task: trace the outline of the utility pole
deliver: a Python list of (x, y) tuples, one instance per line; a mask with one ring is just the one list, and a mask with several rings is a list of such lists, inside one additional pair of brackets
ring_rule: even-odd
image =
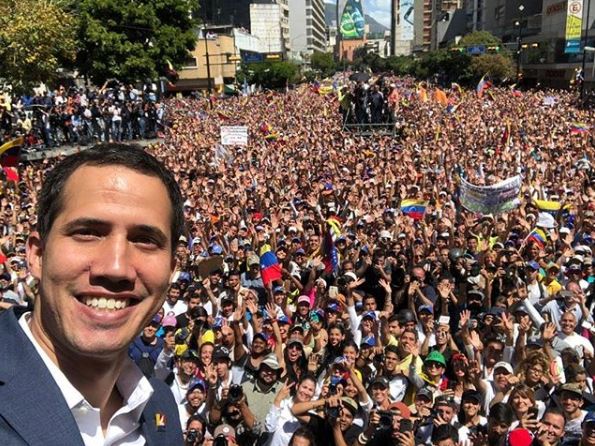
[[(586, 65), (586, 55), (587, 51), (586, 48), (588, 44), (589, 27), (590, 5), (591, 1), (587, 0), (587, 9), (585, 29), (584, 37), (583, 42), (583, 53), (581, 75), (582, 75), (581, 88), (580, 95), (581, 101), (584, 100), (585, 91), (586, 71), (585, 73)], [(595, 64), (595, 59), (593, 63)]]
[(516, 79), (520, 84), (521, 70), (521, 61), (522, 39), (523, 15), (524, 6), (521, 4), (518, 8), (520, 13), (518, 23), (519, 30), (517, 48), (517, 62)]
[(207, 68), (207, 86), (209, 98), (210, 98), (212, 91), (211, 75), (210, 68), (210, 61), (208, 49), (208, 45), (207, 32), (206, 23), (205, 21), (203, 28), (203, 37), (205, 45), (206, 64)]

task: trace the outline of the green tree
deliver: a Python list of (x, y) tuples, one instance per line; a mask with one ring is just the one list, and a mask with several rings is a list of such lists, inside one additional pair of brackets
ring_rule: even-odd
[(413, 56), (392, 56), (386, 59), (386, 68), (391, 71), (398, 75), (404, 76), (405, 75), (411, 75), (415, 73), (417, 63)]
[(76, 51), (75, 34), (75, 18), (63, 8), (64, 4), (59, 0), (1, 0), (0, 5), (0, 76), (9, 81), (17, 91), (27, 89), (41, 82), (50, 82), (57, 76), (57, 70), (63, 62), (74, 60)]
[(123, 82), (132, 82), (149, 78), (154, 79), (166, 73), (169, 61), (175, 67), (179, 66), (188, 58), (188, 51), (193, 49), (197, 41), (198, 12), (197, 7), (198, 2), (191, 0), (138, 0), (129, 2), (117, 0), (73, 0), (72, 7), (77, 9), (80, 20), (79, 32), (80, 48), (77, 57), (77, 64), (83, 74), (88, 75), (96, 84), (101, 84), (107, 79), (116, 78)]
[(247, 64), (242, 66), (241, 72), (238, 76), (238, 80), (243, 82), (244, 77), (247, 77), (249, 83), (260, 85), (265, 88), (269, 88), (273, 89), (285, 87), (287, 83), (293, 83), (297, 81), (299, 77), (299, 67), (295, 64), (291, 62), (279, 61), (273, 62), (264, 62)]
[(336, 71), (336, 64), (332, 53), (326, 53), (314, 51), (311, 57), (311, 68), (314, 70), (319, 70), (323, 77), (328, 77), (333, 75)]
[(471, 61), (470, 56), (458, 51), (442, 50), (429, 52), (424, 54), (415, 66), (415, 75), (420, 79), (427, 79), (437, 74), (443, 82), (465, 82), (468, 76), (468, 68)]
[(474, 31), (462, 37), (458, 43), (457, 46), (463, 47), (475, 45), (498, 46), (502, 44), (501, 40), (489, 32), (487, 31)]
[(479, 56), (473, 57), (470, 66), (470, 70), (474, 78), (478, 79), (487, 73), (493, 79), (497, 81), (513, 77), (515, 73), (514, 65), (511, 58), (505, 54), (485, 54)]

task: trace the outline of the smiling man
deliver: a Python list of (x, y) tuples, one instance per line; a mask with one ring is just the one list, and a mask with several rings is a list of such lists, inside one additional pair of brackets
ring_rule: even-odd
[(21, 445), (100, 445), (181, 444), (182, 438), (176, 405), (169, 389), (161, 382), (147, 379), (127, 355), (128, 346), (163, 304), (174, 265), (174, 241), (179, 239), (183, 226), (182, 198), (175, 180), (156, 159), (139, 148), (107, 143), (66, 158), (48, 174), (39, 196), (38, 227), (30, 236), (27, 245), (27, 259), (32, 273), (39, 282), (39, 297), (31, 314), (10, 310), (0, 316), (0, 435), (0, 444)]

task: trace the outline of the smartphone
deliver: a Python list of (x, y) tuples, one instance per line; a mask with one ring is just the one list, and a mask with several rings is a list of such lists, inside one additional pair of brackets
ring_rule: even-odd
[(538, 415), (538, 408), (536, 407), (531, 407), (528, 412), (529, 416), (534, 419), (537, 419)]
[(329, 288), (329, 292), (328, 292), (330, 300), (331, 299), (336, 299), (338, 294), (338, 287), (334, 286), (330, 286)]
[(593, 329), (593, 325), (590, 321), (586, 320), (585, 320), (581, 323), (581, 327), (585, 329), (589, 330)]

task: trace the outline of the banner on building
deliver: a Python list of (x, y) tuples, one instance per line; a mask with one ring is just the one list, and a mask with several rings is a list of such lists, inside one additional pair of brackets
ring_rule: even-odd
[(399, 7), (399, 20), (401, 28), (401, 40), (406, 41), (410, 41), (414, 39), (414, 0), (400, 0)]
[(341, 2), (339, 10), (341, 14), (339, 21), (339, 32), (340, 30), (342, 40), (356, 40), (364, 38), (365, 30), (365, 22), (362, 3), (362, 0), (345, 0)]
[(574, 54), (582, 52), (581, 51), (582, 21), (583, 15), (583, 0), (568, 0), (566, 25), (565, 40), (565, 53), (570, 54)]
[(518, 175), (493, 185), (485, 186), (476, 186), (462, 179), (460, 189), (461, 193), (460, 198), (461, 204), (467, 209), (473, 212), (485, 214), (498, 214), (509, 211), (516, 208), (520, 204), (519, 195), (521, 187), (521, 177)]
[(221, 145), (227, 145), (246, 146), (248, 143), (248, 126), (221, 126), (220, 130), (221, 140)]

